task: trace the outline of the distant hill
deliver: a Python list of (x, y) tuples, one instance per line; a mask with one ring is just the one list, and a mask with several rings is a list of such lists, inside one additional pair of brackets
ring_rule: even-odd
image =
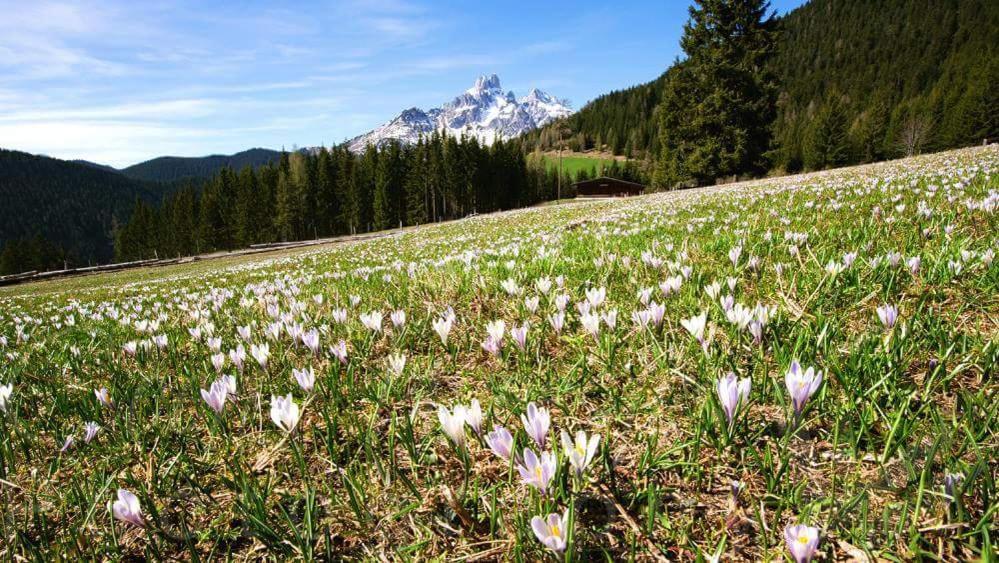
[(120, 172), (130, 178), (141, 180), (159, 182), (174, 182), (187, 179), (207, 179), (226, 166), (238, 171), (247, 166), (255, 168), (274, 162), (280, 158), (281, 152), (262, 148), (254, 148), (231, 155), (213, 155), (202, 157), (178, 157), (168, 156), (160, 157), (124, 168)]
[(30, 239), (38, 235), (64, 250), (72, 262), (85, 264), (94, 261), (106, 262), (113, 257), (112, 235), (114, 226), (127, 220), (137, 197), (151, 203), (158, 202), (169, 188), (163, 185), (136, 180), (94, 165), (67, 161), (15, 151), (0, 149), (0, 249), (9, 241)]
[(119, 173), (119, 170), (111, 166), (103, 164), (96, 163), (91, 161), (76, 159), (78, 160), (71, 160), (70, 162), (87, 166), (108, 172)]
[[(780, 18), (778, 50), (769, 67), (778, 87), (777, 118), (774, 125), (775, 145), (773, 166), (795, 171), (805, 165), (807, 135), (826, 106), (834, 105), (842, 113), (850, 136), (849, 161), (858, 162), (899, 156), (901, 137), (915, 122), (924, 138), (920, 150), (938, 150), (981, 142), (982, 138), (999, 136), (999, 40), (999, 3), (989, 0), (854, 0), (812, 0)], [(605, 147), (615, 153), (636, 156), (656, 155), (659, 149), (657, 109), (668, 71), (651, 82), (599, 96), (570, 117), (524, 135), (529, 144), (546, 151), (559, 144), (559, 128), (571, 151)]]

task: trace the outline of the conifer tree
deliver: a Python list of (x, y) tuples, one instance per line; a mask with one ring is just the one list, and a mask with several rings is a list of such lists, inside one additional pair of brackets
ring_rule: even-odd
[(660, 126), (662, 151), (659, 181), (664, 184), (691, 179), (703, 184), (731, 174), (761, 171), (764, 167), (763, 157), (769, 141), (769, 127), (773, 113), (773, 85), (765, 66), (774, 51), (774, 20), (766, 0), (697, 0), (695, 6), (690, 7), (690, 21), (685, 25), (681, 45), (688, 58), (676, 66), (667, 78), (662, 104)]

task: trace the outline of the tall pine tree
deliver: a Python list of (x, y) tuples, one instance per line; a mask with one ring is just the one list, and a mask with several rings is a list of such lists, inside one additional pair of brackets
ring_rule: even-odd
[(757, 172), (766, 168), (762, 157), (768, 148), (769, 130), (774, 108), (772, 79), (767, 75), (765, 64), (774, 52), (774, 20), (766, 0), (699, 0), (690, 9), (690, 20), (685, 26), (681, 45), (688, 58), (668, 73), (661, 108), (661, 159), (658, 177), (660, 185), (689, 180), (706, 183), (728, 175)]

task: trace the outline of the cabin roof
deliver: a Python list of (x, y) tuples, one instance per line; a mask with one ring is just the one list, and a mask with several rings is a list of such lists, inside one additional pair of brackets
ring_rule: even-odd
[(596, 178), (575, 182), (572, 186), (578, 186), (597, 183), (610, 183), (626, 185), (644, 189), (646, 187), (642, 184), (605, 176), (601, 176)]

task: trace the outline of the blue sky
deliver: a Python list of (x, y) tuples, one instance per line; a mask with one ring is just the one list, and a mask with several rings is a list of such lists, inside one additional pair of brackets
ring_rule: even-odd
[[(80, 158), (121, 167), (161, 155), (195, 156), (235, 152), (257, 146), (272, 148), (333, 144), (369, 130), (408, 107), (433, 107), (471, 86), (478, 74), (497, 73), (505, 87), (522, 96), (533, 86), (570, 100), (576, 109), (600, 94), (653, 79), (680, 54), (678, 42), (687, 14), (687, 2), (668, 0), (641, 2), (424, 2), (412, 0), (261, 2), (105, 1), (0, 2), (0, 146), (69, 159)], [(800, 4), (801, 0), (774, 0), (773, 6), (780, 14)]]

